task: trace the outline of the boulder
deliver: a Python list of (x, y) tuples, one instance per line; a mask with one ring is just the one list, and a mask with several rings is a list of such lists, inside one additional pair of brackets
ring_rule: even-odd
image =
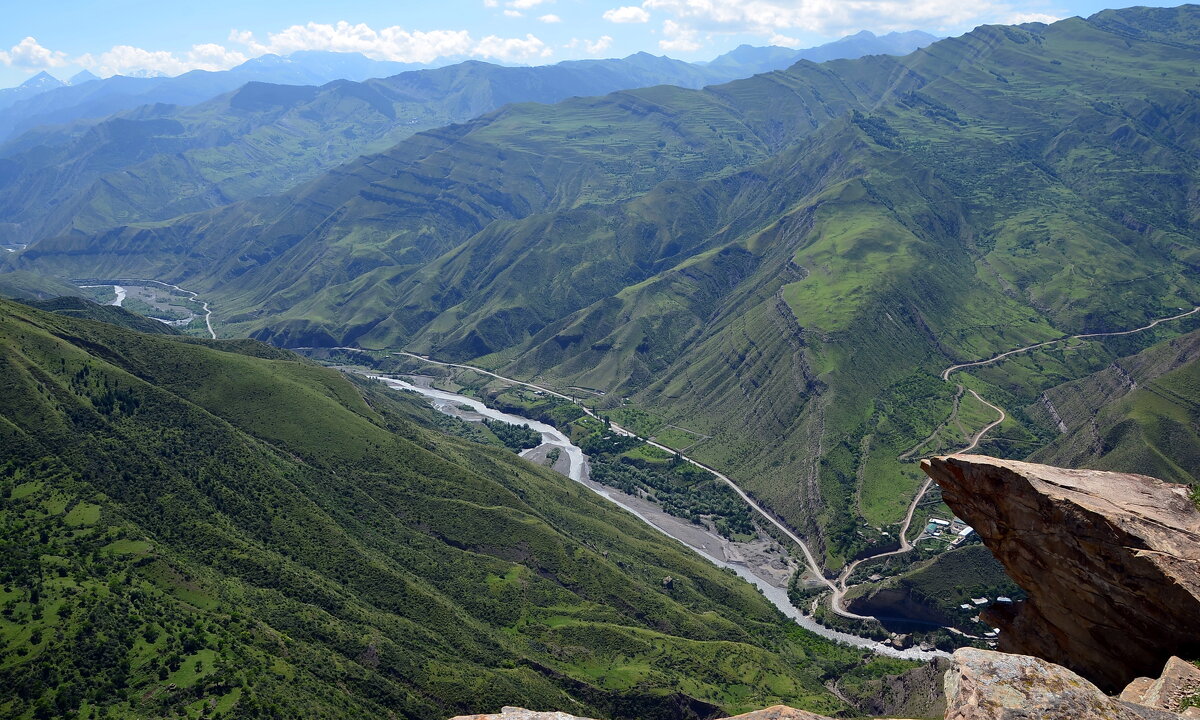
[[(517, 707), (504, 707), (499, 714), (487, 714), (458, 716), (450, 720), (592, 720), (558, 712), (539, 712)], [(777, 705), (722, 720), (831, 720), (829, 718), (782, 705)]]
[(1179, 720), (1180, 715), (1123, 701), (1106, 695), (1096, 686), (1072, 671), (1039, 658), (964, 647), (955, 652), (945, 679), (947, 707), (945, 720)]
[(1113, 694), (1138, 677), (1156, 677), (1170, 656), (1200, 657), (1200, 516), (1186, 487), (1139, 475), (1062, 468), (972, 455), (954, 455), (923, 460), (922, 467), (942, 488), (942, 497), (954, 512), (972, 526), (1010, 575), (1028, 594), (1026, 602), (992, 608), (984, 617), (1001, 629), (999, 650), (1038, 657), (1069, 667)]
[(1157, 679), (1143, 677), (1134, 679), (1121, 693), (1120, 699), (1156, 708), (1173, 711), (1180, 710), (1184, 701), (1200, 694), (1200, 668), (1177, 657), (1171, 657)]

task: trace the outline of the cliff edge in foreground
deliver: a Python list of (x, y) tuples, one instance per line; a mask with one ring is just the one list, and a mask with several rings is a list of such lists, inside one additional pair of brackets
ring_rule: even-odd
[(1117, 692), (1138, 676), (1156, 677), (1170, 656), (1200, 657), (1200, 513), (1192, 502), (1188, 488), (1141, 475), (1061, 468), (973, 455), (954, 455), (923, 460), (922, 467), (941, 487), (946, 504), (971, 525), (1017, 583), (1028, 592), (1028, 600), (1005, 609), (992, 609), (985, 617), (1001, 628), (1000, 650), (1035, 656), (1069, 667), (1109, 692)]

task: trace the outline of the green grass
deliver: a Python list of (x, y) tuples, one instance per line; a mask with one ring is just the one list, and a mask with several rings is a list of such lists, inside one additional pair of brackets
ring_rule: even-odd
[(94, 525), (99, 521), (101, 509), (99, 505), (83, 502), (75, 505), (64, 519), (65, 524), (77, 527)]
[(152, 547), (149, 542), (142, 540), (121, 539), (113, 542), (102, 547), (100, 551), (115, 555), (144, 555), (148, 553)]
[(653, 434), (653, 439), (662, 444), (677, 450), (683, 450), (692, 446), (704, 439), (702, 436), (676, 427), (664, 427)]

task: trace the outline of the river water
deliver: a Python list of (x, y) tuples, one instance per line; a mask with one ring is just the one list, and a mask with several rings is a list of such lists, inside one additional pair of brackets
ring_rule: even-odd
[(125, 287), (118, 285), (81, 285), (81, 288), (113, 287), (115, 295), (115, 299), (106, 304), (114, 306), (122, 307), (127, 295), (127, 291)]
[(523, 424), (540, 433), (544, 443), (561, 449), (570, 461), (569, 478), (584, 485), (597, 494), (631, 513), (656, 530), (680, 542), (714, 565), (730, 570), (759, 589), (767, 600), (803, 628), (831, 640), (866, 649), (879, 654), (914, 660), (928, 660), (949, 655), (941, 651), (925, 651), (914, 648), (900, 650), (869, 639), (825, 627), (803, 613), (790, 602), (786, 589), (772, 584), (755, 574), (744, 564), (727, 562), (674, 535), (638, 510), (631, 497), (620, 491), (591, 482), (587, 477), (586, 455), (555, 427), (538, 421), (496, 410), (473, 398), (427, 387), (421, 387), (407, 381), (368, 373), (359, 373), (382, 382), (391, 388), (416, 392), (430, 399), (432, 405), (441, 412), (452, 415), (459, 406), (466, 406), (479, 416), (518, 425)]

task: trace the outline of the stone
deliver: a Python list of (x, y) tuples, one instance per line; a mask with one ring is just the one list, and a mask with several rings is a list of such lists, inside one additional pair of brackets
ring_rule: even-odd
[[(499, 714), (487, 714), (458, 716), (450, 720), (592, 720), (589, 718), (582, 718), (559, 712), (539, 712), (516, 707), (504, 707)], [(782, 705), (778, 705), (724, 719), (725, 720), (831, 720), (830, 718)]]
[(783, 705), (776, 705), (764, 709), (743, 714), (724, 719), (725, 720), (830, 720), (825, 716), (817, 715), (806, 711), (800, 710)]
[(1168, 661), (1158, 679), (1146, 678), (1137, 678), (1121, 692), (1120, 699), (1169, 711), (1179, 711), (1184, 700), (1200, 692), (1200, 668), (1177, 657), (1172, 657)]
[(574, 716), (564, 712), (550, 711), (546, 712), (529, 710), (524, 708), (509, 706), (504, 706), (498, 714), (484, 714), (456, 716), (450, 720), (592, 720), (594, 719)]
[(1179, 720), (1180, 715), (1129, 703), (1107, 696), (1096, 686), (1072, 671), (1039, 658), (965, 647), (955, 652), (945, 679), (947, 707), (945, 720)]
[(1170, 656), (1200, 657), (1200, 513), (1192, 502), (1189, 488), (1138, 475), (1062, 468), (972, 455), (954, 455), (923, 460), (922, 467), (941, 487), (943, 499), (955, 513), (973, 527), (1010, 576), (1029, 595), (1025, 602), (991, 606), (982, 618), (1001, 629), (997, 647), (1002, 651), (1040, 657), (1068, 667), (1113, 694), (1138, 677), (1156, 677)]

